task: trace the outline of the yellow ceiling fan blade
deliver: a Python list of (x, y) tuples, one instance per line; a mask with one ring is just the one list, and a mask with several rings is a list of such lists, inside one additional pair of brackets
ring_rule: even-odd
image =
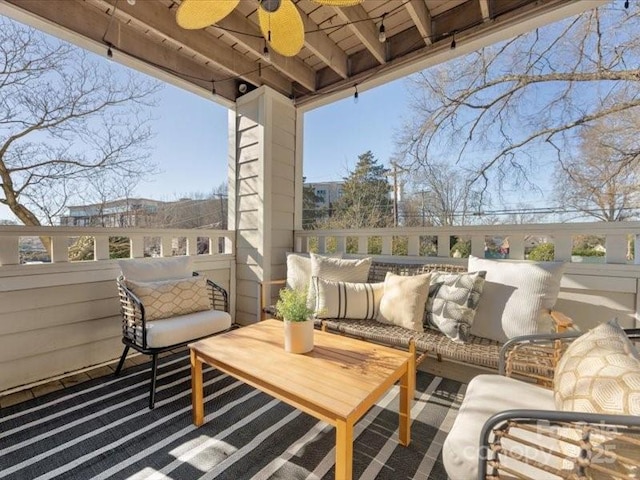
[(363, 3), (364, 0), (312, 0), (316, 3), (327, 6), (332, 6), (341, 7), (352, 6), (357, 5)]
[(216, 23), (228, 16), (238, 4), (240, 0), (183, 0), (176, 12), (176, 21), (179, 26), (185, 29), (201, 29)]
[(273, 50), (284, 56), (291, 57), (297, 55), (304, 45), (304, 26), (299, 12), (291, 0), (263, 0), (258, 10), (258, 15), (260, 27), (263, 35)]

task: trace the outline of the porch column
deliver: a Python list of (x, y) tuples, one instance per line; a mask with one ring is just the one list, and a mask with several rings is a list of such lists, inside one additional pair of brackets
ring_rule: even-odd
[(293, 232), (295, 227), (301, 224), (302, 188), (302, 116), (293, 105), (291, 100), (266, 87), (261, 87), (237, 99), (235, 111), (229, 111), (229, 227), (236, 230), (236, 305), (235, 318), (238, 323), (245, 324), (256, 322), (259, 317), (259, 285), (264, 280), (285, 278), (286, 273), (286, 251), (293, 251), (294, 241)]

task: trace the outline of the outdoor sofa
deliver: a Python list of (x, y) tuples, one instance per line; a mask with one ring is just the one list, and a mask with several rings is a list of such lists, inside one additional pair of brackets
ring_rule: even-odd
[[(473, 334), (473, 329), (466, 337), (464, 341), (454, 341), (441, 331), (433, 328), (426, 328), (420, 332), (394, 324), (382, 323), (374, 318), (361, 319), (345, 318), (315, 318), (316, 327), (332, 332), (343, 334), (378, 343), (415, 352), (417, 356), (416, 365), (430, 357), (439, 361), (450, 360), (497, 371), (501, 347), (508, 338), (504, 338), (504, 332), (492, 338)], [(452, 275), (467, 273), (467, 268), (461, 265), (401, 263), (383, 262), (372, 260), (366, 279), (367, 284), (379, 284), (384, 282), (388, 273), (403, 276), (412, 276), (425, 274)], [(552, 331), (559, 332), (574, 328), (571, 319), (551, 308), (558, 294), (560, 278), (562, 274), (562, 264), (554, 262), (544, 262), (544, 265), (551, 265), (556, 270), (550, 276), (554, 285), (548, 288), (548, 299), (536, 299), (548, 322), (536, 331), (530, 331), (525, 333), (536, 333)], [(262, 283), (260, 295), (262, 318), (277, 317), (277, 313), (271, 301), (272, 287), (280, 287), (300, 285), (309, 280), (296, 278), (297, 274), (290, 271), (296, 264), (303, 261), (304, 255), (289, 254), (287, 260), (288, 267), (287, 280), (278, 280)], [(492, 288), (485, 288), (480, 301), (490, 306), (494, 303), (498, 303), (497, 308), (505, 305), (505, 295), (510, 296), (512, 287), (505, 293), (502, 285), (487, 282)], [(500, 261), (488, 261), (472, 258), (469, 262), (485, 265), (495, 268)], [(512, 268), (530, 268), (529, 262), (519, 262)], [(488, 314), (496, 316), (496, 308), (489, 308)], [(522, 365), (523, 369), (530, 370), (538, 367)], [(492, 298), (493, 294), (501, 298)]]

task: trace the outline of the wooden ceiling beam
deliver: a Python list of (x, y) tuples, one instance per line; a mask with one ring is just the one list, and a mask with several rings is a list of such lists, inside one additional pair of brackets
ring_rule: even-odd
[(348, 77), (348, 58), (345, 52), (336, 45), (325, 32), (320, 30), (318, 25), (310, 19), (308, 15), (301, 10), (299, 11), (303, 21), (305, 33), (305, 46), (324, 63), (342, 78), (344, 79)]
[[(191, 31), (180, 28), (175, 22), (174, 13), (158, 2), (144, 2), (144, 9), (129, 5), (128, 2), (118, 2), (118, 7), (115, 14), (117, 19), (124, 23), (133, 22), (143, 26), (147, 31), (151, 30), (171, 43), (179, 45), (179, 54), (175, 49), (173, 54), (194, 55), (201, 58), (203, 62), (210, 62), (228, 73), (239, 78), (258, 86), (264, 83), (287, 96), (293, 92), (291, 81), (270, 67), (263, 67), (259, 72), (256, 63), (232, 48), (215, 41), (217, 39), (204, 31)], [(111, 10), (116, 0), (87, 0), (79, 3), (89, 4), (102, 11)], [(52, 7), (66, 0), (59, 0), (55, 2), (39, 2), (35, 0), (27, 0), (31, 3), (37, 3), (48, 4)], [(117, 47), (126, 52), (119, 43), (119, 39), (112, 37), (112, 43)], [(66, 7), (59, 8), (61, 11)]]
[(432, 42), (432, 32), (431, 15), (427, 6), (425, 0), (409, 0), (405, 5), (405, 7), (420, 34), (428, 47)]
[(381, 64), (386, 64), (386, 58), (384, 44), (379, 41), (378, 36), (378, 30), (375, 24), (361, 5), (354, 6), (345, 8), (333, 7), (338, 17), (344, 21), (366, 48), (375, 58)]
[[(209, 28), (232, 39), (259, 57), (262, 57), (265, 44), (265, 41), (258, 26), (248, 19), (235, 9), (231, 14)], [(272, 50), (270, 52), (270, 64), (279, 71), (308, 90), (314, 92), (316, 89), (316, 80), (315, 71), (297, 57), (291, 58), (285, 57)]]
[(489, 0), (479, 0), (480, 8), (483, 20), (484, 21), (488, 21), (490, 18)]

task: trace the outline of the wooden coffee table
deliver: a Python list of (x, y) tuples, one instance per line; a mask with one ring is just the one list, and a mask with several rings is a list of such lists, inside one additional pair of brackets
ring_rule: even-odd
[(410, 441), (410, 410), (414, 392), (415, 356), (409, 353), (321, 331), (314, 331), (314, 350), (304, 355), (284, 352), (283, 323), (276, 320), (266, 320), (259, 323), (190, 344), (191, 358), (193, 419), (195, 426), (203, 425), (204, 418), (202, 363), (206, 363), (276, 398), (336, 427), (336, 461), (335, 474), (337, 479), (348, 480), (352, 478), (353, 448), (353, 426), (393, 384), (400, 381), (399, 442), (406, 446)]

